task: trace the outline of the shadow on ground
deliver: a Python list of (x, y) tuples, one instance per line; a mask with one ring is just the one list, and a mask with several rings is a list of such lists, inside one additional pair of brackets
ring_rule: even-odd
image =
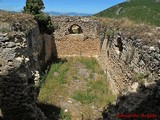
[(65, 58), (55, 58), (53, 63), (66, 63), (67, 61), (67, 59)]
[(60, 117), (61, 112), (61, 108), (58, 107), (53, 105), (41, 103), (37, 103), (37, 105), (49, 120), (59, 120), (61, 116)]
[[(61, 117), (61, 113), (62, 109), (61, 108), (47, 103), (37, 102), (37, 105), (48, 119), (51, 120), (59, 120)], [(51, 64), (58, 63), (63, 63), (67, 62), (67, 59), (63, 58), (60, 58), (54, 57), (53, 61), (51, 62), (49, 67), (48, 70), (50, 69), (51, 65)], [(40, 88), (37, 88), (38, 93), (39, 95), (40, 89)]]
[[(110, 104), (102, 113), (104, 120), (160, 120), (160, 82), (159, 79), (156, 83), (148, 86), (147, 87), (143, 85), (139, 86), (136, 93), (127, 93), (127, 95), (119, 96), (116, 102), (116, 104)], [(133, 114), (134, 115), (136, 116), (133, 117)], [(128, 114), (128, 118), (127, 116)], [(130, 114), (131, 116), (129, 116)]]

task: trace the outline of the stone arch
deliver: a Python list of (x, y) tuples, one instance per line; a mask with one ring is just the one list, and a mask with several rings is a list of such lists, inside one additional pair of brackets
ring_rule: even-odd
[(79, 34), (83, 33), (83, 31), (81, 27), (81, 26), (78, 25), (78, 24), (75, 24), (71, 25), (71, 26), (68, 30), (70, 35), (71, 34)]

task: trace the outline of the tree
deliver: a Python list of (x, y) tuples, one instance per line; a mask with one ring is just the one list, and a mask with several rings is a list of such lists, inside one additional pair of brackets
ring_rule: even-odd
[(24, 13), (27, 13), (35, 15), (35, 14), (39, 14), (43, 11), (40, 10), (42, 10), (46, 7), (44, 7), (44, 4), (42, 0), (26, 0), (26, 6), (24, 8)]
[(42, 11), (45, 7), (43, 1), (41, 0), (26, 0), (26, 6), (24, 8), (23, 13), (26, 13), (34, 15), (35, 20), (37, 21), (40, 29), (41, 34), (42, 33), (46, 33), (51, 34), (54, 30), (54, 28), (51, 21), (51, 17), (47, 15)]

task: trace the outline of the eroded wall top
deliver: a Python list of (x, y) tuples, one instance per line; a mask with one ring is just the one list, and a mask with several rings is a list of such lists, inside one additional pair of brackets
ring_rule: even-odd
[(55, 26), (57, 26), (58, 27), (56, 31), (55, 32), (55, 36), (56, 38), (64, 36), (69, 34), (73, 34), (71, 33), (70, 32), (70, 28), (74, 25), (75, 25), (79, 26), (82, 30), (83, 35), (91, 38), (95, 39), (99, 37), (98, 34), (101, 28), (101, 23), (100, 25), (99, 21), (92, 19), (88, 17), (76, 17), (60, 16), (55, 16), (53, 17), (52, 18), (53, 22), (54, 21)]

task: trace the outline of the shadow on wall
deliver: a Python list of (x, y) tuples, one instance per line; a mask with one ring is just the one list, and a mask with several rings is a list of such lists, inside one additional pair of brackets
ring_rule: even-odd
[(52, 60), (51, 58), (52, 61), (56, 60), (58, 55), (57, 51), (56, 42), (55, 44), (55, 39), (56, 38), (52, 37), (53, 38), (51, 42), (52, 46), (51, 44), (52, 56)]
[(54, 35), (43, 34), (43, 45), (40, 53), (38, 57), (39, 61), (43, 61), (46, 62), (41, 64), (41, 69), (42, 73), (45, 73), (45, 70), (50, 69), (47, 67), (50, 67), (53, 62), (57, 59), (57, 49), (55, 41)]
[(28, 72), (26, 67), (25, 64), (22, 64), (19, 69), (14, 69), (10, 70), (9, 74), (2, 76), (0, 76), (0, 84), (0, 104), (2, 112), (3, 118), (5, 120), (30, 120), (28, 119), (32, 120), (37, 118), (42, 120), (46, 118), (39, 108), (36, 105), (36, 94), (35, 87), (31, 84), (27, 83), (30, 81), (28, 77), (29, 75), (29, 72), (27, 77), (26, 75), (27, 73)]
[(42, 71), (45, 71), (49, 65), (50, 66), (57, 58), (57, 49), (54, 36), (52, 35), (51, 34), (49, 38), (46, 37), (49, 36), (44, 34), (43, 37), (43, 47), (40, 53), (39, 58), (40, 62), (41, 60), (46, 62), (41, 65), (42, 67)]
[(65, 58), (58, 58), (53, 62), (56, 63), (62, 63), (62, 64), (67, 62), (67, 59)]
[(2, 120), (2, 119), (3, 115), (2, 117), (1, 107), (0, 110), (0, 120)]
[(102, 114), (104, 119), (107, 120), (123, 120), (121, 119), (128, 120), (144, 120), (148, 119), (155, 120), (160, 120), (160, 85), (160, 81), (157, 81), (155, 85), (154, 86), (153, 84), (146, 87), (143, 85), (139, 86), (136, 93), (129, 93), (128, 95), (120, 96), (118, 98), (116, 104), (110, 104), (107, 109), (104, 110)]
[[(2, 112), (2, 116), (0, 116), (0, 120), (44, 120), (58, 120), (60, 117), (61, 108), (48, 104), (38, 103), (37, 100), (37, 91), (34, 85), (35, 84), (30, 83), (30, 79), (29, 79), (25, 76), (24, 75), (28, 72), (25, 72), (27, 68), (24, 67), (26, 66), (22, 64), (19, 69), (12, 69), (8, 75), (4, 76), (0, 76), (0, 105)], [(3, 119), (2, 117), (3, 115)]]

